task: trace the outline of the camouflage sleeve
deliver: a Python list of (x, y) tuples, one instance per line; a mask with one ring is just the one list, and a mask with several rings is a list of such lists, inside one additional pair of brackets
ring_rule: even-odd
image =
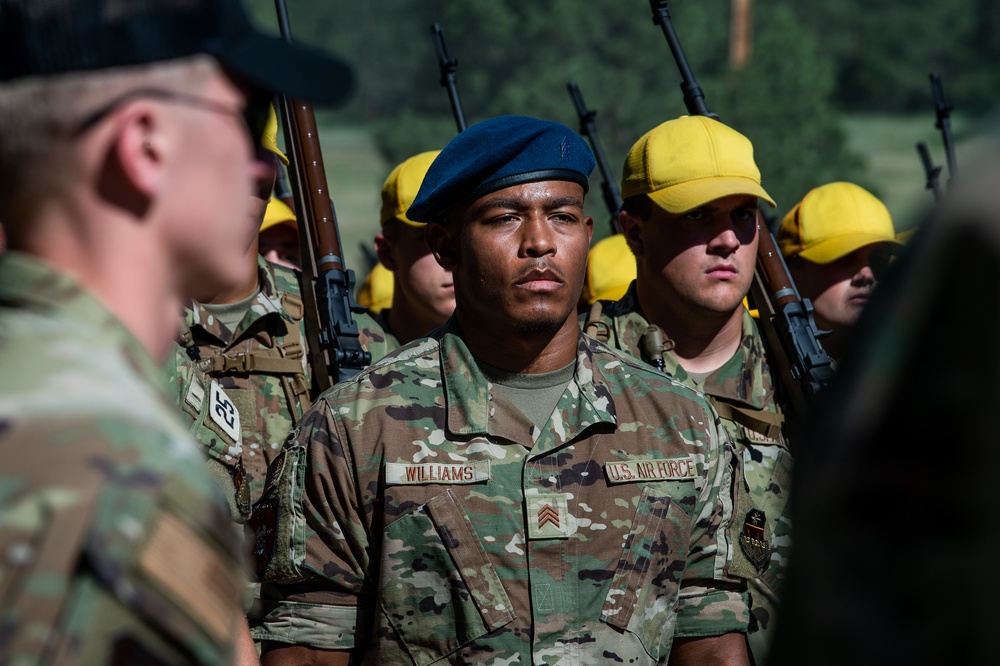
[(746, 633), (749, 620), (748, 600), (745, 581), (728, 576), (727, 567), (732, 553), (728, 527), (733, 518), (734, 459), (731, 442), (714, 409), (706, 402), (712, 425), (708, 431), (711, 440), (706, 448), (706, 481), (698, 501), (698, 511), (678, 600), (676, 636), (681, 638), (716, 636), (731, 632)]
[(267, 486), (250, 523), (255, 545), (253, 566), (262, 583), (260, 617), (250, 618), (254, 639), (304, 645), (327, 650), (345, 650), (354, 647), (357, 630), (359, 601), (366, 592), (365, 575), (368, 565), (367, 547), (368, 537), (346, 447), (342, 445), (345, 439), (327, 401), (321, 399), (305, 414), (270, 467)]
[(187, 472), (199, 461), (194, 446), (149, 426), (112, 417), (88, 417), (9, 425), (0, 434), (0, 453), (6, 464), (0, 474), (0, 547), (6, 556), (0, 563), (0, 627), (0, 663), (225, 663), (233, 648), (233, 627), (241, 617), (240, 595), (243, 567), (232, 524), (217, 489), (200, 474)]

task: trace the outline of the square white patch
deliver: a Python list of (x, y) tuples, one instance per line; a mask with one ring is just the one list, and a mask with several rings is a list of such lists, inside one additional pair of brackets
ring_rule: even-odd
[(213, 380), (211, 384), (209, 411), (210, 418), (237, 444), (241, 443), (240, 428), (240, 418), (239, 413), (234, 403), (227, 395), (218, 382)]

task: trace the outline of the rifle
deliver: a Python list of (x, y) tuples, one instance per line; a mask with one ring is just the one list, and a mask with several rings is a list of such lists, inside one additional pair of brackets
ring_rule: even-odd
[(950, 124), (950, 115), (953, 107), (946, 103), (944, 95), (940, 72), (931, 72), (930, 78), (936, 115), (936, 127), (941, 131), (946, 155), (949, 177), (949, 185), (956, 173), (956, 161), (953, 141)]
[(441, 74), (440, 85), (446, 88), (448, 94), (451, 107), (458, 129), (459, 134), (466, 129), (466, 122), (457, 87), (457, 60), (450, 57), (444, 40), (443, 29), (439, 23), (434, 23), (431, 27), (431, 32), (433, 36)]
[(580, 133), (586, 136), (592, 147), (602, 178), (601, 188), (605, 203), (611, 215), (611, 227), (613, 233), (620, 233), (617, 217), (622, 205), (622, 201), (619, 188), (614, 178), (596, 131), (595, 119), (597, 114), (597, 110), (587, 109), (577, 83), (572, 81), (566, 85), (576, 110), (580, 124)]
[(686, 108), (691, 115), (699, 115), (718, 119), (717, 115), (710, 112), (707, 107), (702, 89), (696, 81), (673, 27), (669, 13), (667, 0), (649, 0), (653, 15), (653, 23), (661, 27), (682, 77), (681, 88)]
[[(290, 165), (291, 182), (298, 225), (303, 267), (302, 291), (310, 362), (318, 388), (321, 392), (337, 381), (349, 379), (371, 362), (371, 356), (360, 344), (358, 327), (351, 313), (365, 311), (353, 301), (355, 274), (344, 267), (338, 225), (332, 201), (327, 190), (327, 181), (312, 104), (284, 96), (280, 105)], [(292, 41), (291, 32), (285, 0), (275, 0), (281, 36), (288, 42)]]
[[(833, 378), (832, 361), (818, 340), (824, 334), (818, 330), (814, 321), (811, 301), (802, 299), (789, 273), (784, 260), (768, 227), (758, 223), (758, 243), (757, 260), (750, 296), (753, 306), (758, 309), (759, 317), (769, 349), (776, 358), (778, 373), (792, 406), (799, 415), (804, 414), (808, 403)], [(718, 120), (718, 116), (709, 112), (702, 92), (688, 63), (671, 24), (666, 0), (650, 0), (654, 23), (661, 25), (682, 77), (681, 89), (684, 93), (685, 103), (691, 115), (704, 115)]]
[[(946, 103), (940, 74), (936, 72), (931, 72), (930, 79), (936, 116), (936, 128), (941, 130), (949, 173), (949, 185), (956, 172), (956, 162), (953, 141), (950, 124), (950, 114), (954, 107)], [(926, 175), (926, 189), (932, 190), (935, 199), (938, 203), (943, 195), (939, 182), (940, 174), (943, 168), (933, 164), (928, 147), (925, 142), (917, 142), (916, 147)]]
[(926, 183), (925, 187), (933, 192), (935, 201), (941, 201), (942, 195), (939, 178), (942, 167), (933, 164), (927, 144), (921, 141), (915, 144), (924, 169), (926, 177)]

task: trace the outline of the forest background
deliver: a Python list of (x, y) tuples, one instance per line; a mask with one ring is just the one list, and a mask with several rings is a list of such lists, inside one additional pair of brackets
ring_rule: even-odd
[[(914, 144), (926, 141), (936, 164), (943, 165), (945, 158), (930, 92), (929, 72), (941, 72), (948, 101), (955, 109), (952, 120), (960, 166), (1000, 143), (1000, 1), (982, 0), (677, 0), (668, 4), (674, 26), (711, 110), (752, 140), (765, 187), (779, 205), (773, 214), (777, 221), (812, 187), (835, 180), (849, 180), (868, 188), (887, 203), (899, 231), (916, 226), (933, 201)], [(567, 81), (577, 81), (588, 107), (597, 111), (596, 126), (616, 180), (629, 145), (657, 124), (685, 113), (679, 74), (647, 0), (367, 0), (360, 2), (286, 0), (295, 40), (334, 51), (354, 67), (359, 83), (350, 101), (338, 110), (317, 112), (329, 184), (339, 218), (347, 263), (362, 277), (371, 266), (370, 239), (378, 231), (379, 187), (393, 165), (415, 153), (442, 147), (457, 131), (443, 87), (429, 27), (441, 23), (451, 56), (458, 60), (458, 85), (469, 124), (500, 114), (522, 114), (560, 121), (577, 130), (579, 123), (566, 89)], [(600, 174), (595, 171), (586, 211), (595, 218), (595, 241), (610, 232), (609, 215), (600, 196)], [(277, 33), (274, 0), (249, 0), (256, 23)], [(750, 9), (750, 30), (733, 28), (738, 5)], [(741, 36), (750, 40), (742, 62), (733, 49)]]

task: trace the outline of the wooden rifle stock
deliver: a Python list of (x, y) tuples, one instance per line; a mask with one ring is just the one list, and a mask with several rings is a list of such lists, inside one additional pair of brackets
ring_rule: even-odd
[[(317, 387), (321, 391), (354, 375), (370, 363), (370, 354), (361, 347), (359, 331), (351, 312), (362, 310), (353, 301), (354, 274), (344, 266), (336, 217), (328, 190), (324, 164), (312, 105), (307, 102), (283, 98), (280, 103), (290, 167), (290, 178), (298, 224), (303, 269), (302, 292), (305, 314), (309, 359)], [(292, 42), (284, 0), (275, 0), (282, 36)]]

